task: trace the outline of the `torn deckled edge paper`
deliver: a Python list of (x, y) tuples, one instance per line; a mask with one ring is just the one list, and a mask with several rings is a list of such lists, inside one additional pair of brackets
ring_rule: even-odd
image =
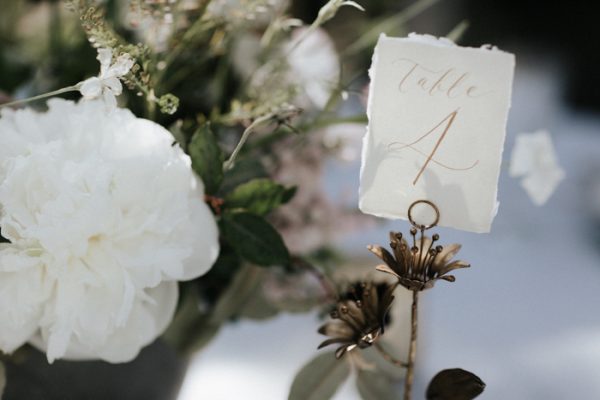
[[(489, 232), (498, 208), (497, 189), (515, 64), (514, 55), (490, 47), (476, 48), (459, 47), (447, 39), (412, 34), (407, 38), (392, 38), (382, 35), (377, 43), (370, 72), (371, 82), (368, 107), (369, 126), (363, 142), (359, 207), (363, 212), (386, 218), (406, 219), (409, 206), (417, 200), (426, 199), (436, 204), (440, 212), (439, 225), (475, 232)], [(426, 209), (412, 216), (426, 218)]]

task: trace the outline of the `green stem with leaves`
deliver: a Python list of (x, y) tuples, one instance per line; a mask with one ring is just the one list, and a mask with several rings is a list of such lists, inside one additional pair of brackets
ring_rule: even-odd
[(406, 379), (405, 377), (404, 396), (404, 400), (411, 400), (412, 396), (412, 388), (414, 377), (414, 372), (416, 356), (418, 327), (418, 297), (419, 291), (415, 290), (413, 292), (413, 300), (411, 310), (411, 332), (408, 357)]

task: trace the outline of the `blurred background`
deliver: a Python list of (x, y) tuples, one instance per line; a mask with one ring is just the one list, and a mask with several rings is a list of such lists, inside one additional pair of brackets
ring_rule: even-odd
[[(600, 37), (597, 6), (583, 0), (566, 3), (530, 1), (444, 0), (435, 3), (403, 25), (403, 31), (444, 36), (464, 19), (470, 24), (459, 44), (469, 46), (492, 44), (516, 55), (517, 63), (499, 191), (500, 209), (490, 234), (476, 234), (438, 228), (443, 241), (463, 243), (460, 258), (471, 261), (472, 269), (457, 273), (457, 283), (439, 283), (434, 290), (424, 293), (421, 317), (416, 396), (424, 391), (429, 379), (440, 369), (460, 367), (477, 373), (488, 385), (480, 398), (494, 400), (517, 399), (546, 400), (597, 399), (600, 395), (600, 175), (600, 83), (598, 41)], [(316, 347), (323, 338), (311, 329), (315, 316), (283, 316), (265, 323), (247, 322), (229, 326), (192, 364), (179, 399), (190, 400), (208, 391), (213, 399), (232, 399), (240, 393), (257, 393), (253, 398), (284, 399), (298, 367), (314, 356), (305, 350)], [(508, 177), (508, 162), (516, 134), (545, 128), (552, 134), (561, 166), (566, 170), (566, 177), (548, 203), (541, 207), (534, 206), (516, 179)], [(321, 186), (332, 198), (357, 205), (361, 130), (352, 130), (354, 150), (346, 161), (329, 160)], [(406, 222), (376, 222), (371, 228), (340, 236), (335, 244), (356, 264), (375, 265), (366, 250), (367, 244), (386, 243), (388, 230), (408, 230)], [(365, 16), (346, 9), (326, 27), (335, 39), (342, 44), (345, 30), (356, 29), (356, 18), (375, 18), (414, 6), (415, 1), (364, 1), (359, 2), (366, 8)], [(294, 11), (309, 22), (323, 2), (295, 1)], [(335, 398), (340, 400), (361, 399), (349, 380)], [(362, 60), (365, 70), (371, 64), (367, 53)]]
[[(498, 400), (514, 399), (549, 400), (600, 398), (600, 167), (600, 98), (599, 5), (581, 0), (568, 2), (465, 0), (357, 0), (366, 10), (363, 14), (347, 7), (324, 26), (339, 53), (353, 44), (351, 34), (392, 17), (387, 34), (397, 36), (413, 32), (445, 36), (465, 20), (469, 24), (458, 43), (469, 47), (490, 44), (515, 54), (517, 62), (499, 192), (500, 209), (490, 234), (476, 234), (438, 228), (443, 241), (463, 243), (460, 258), (471, 262), (472, 269), (458, 272), (455, 284), (440, 283), (423, 294), (415, 392), (418, 400), (432, 376), (441, 369), (459, 367), (476, 373), (488, 385), (481, 399)], [(265, 321), (242, 319), (222, 327), (220, 333), (184, 366), (160, 343), (147, 350), (130, 366), (96, 366), (99, 376), (117, 382), (121, 371), (161, 361), (162, 371), (140, 369), (134, 382), (122, 380), (122, 398), (136, 398), (126, 394), (153, 380), (181, 379), (179, 394), (169, 390), (155, 392), (156, 398), (228, 400), (241, 399), (284, 400), (299, 368), (315, 356), (322, 337), (315, 332), (321, 320), (317, 311), (306, 314), (283, 313)], [(9, 34), (0, 36), (0, 94), (38, 92), (64, 86), (96, 73), (95, 51), (81, 43), (81, 58), (72, 57), (42, 26), (53, 2), (2, 0), (2, 7), (29, 7), (19, 26), (21, 39), (16, 43)], [(389, 230), (408, 231), (408, 223), (358, 216), (354, 213), (340, 215), (285, 239), (299, 249), (327, 239), (340, 255), (341, 272), (370, 269), (377, 261), (365, 250), (368, 244), (387, 244)], [(517, 179), (508, 176), (508, 163), (516, 134), (546, 129), (552, 134), (559, 160), (567, 176), (546, 205), (534, 206)], [(347, 124), (326, 130), (323, 137), (342, 147), (342, 152), (325, 158), (317, 172), (303, 179), (325, 195), (335, 208), (357, 211), (360, 149), (365, 124)], [(364, 94), (368, 85), (367, 74), (373, 47), (360, 50), (344, 67), (357, 74), (338, 113), (349, 116), (364, 113)], [(294, 0), (291, 5), (292, 14), (310, 24), (325, 1)], [(408, 331), (405, 310), (394, 314), (395, 351), (404, 356)], [(18, 388), (36, 385), (13, 370), (8, 377), (7, 398), (21, 398)], [(68, 384), (93, 387), (101, 393), (103, 381), (82, 373), (72, 377)], [(334, 396), (339, 400), (361, 399), (351, 379)], [(45, 371), (37, 385), (59, 380), (62, 363), (51, 372)], [(27, 398), (61, 398), (55, 384), (52, 396), (42, 389)], [(55, 54), (60, 61), (31, 63), (45, 54)], [(54, 71), (66, 80), (50, 81), (44, 79)], [(0, 12), (0, 29), (9, 25)], [(62, 27), (75, 30), (67, 20)]]

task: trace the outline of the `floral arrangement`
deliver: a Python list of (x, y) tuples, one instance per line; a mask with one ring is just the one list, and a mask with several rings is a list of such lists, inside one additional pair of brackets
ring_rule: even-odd
[[(449, 273), (469, 264), (452, 260), (461, 246), (439, 246), (436, 233), (429, 239), (416, 225), (408, 242), (399, 232), (390, 235), (392, 253), (377, 245), (368, 249), (382, 260), (380, 279), (347, 283), (334, 275), (339, 256), (328, 246), (335, 233), (371, 223), (367, 218), (326, 198), (318, 182), (326, 156), (355, 157), (356, 140), (346, 140), (348, 131), (362, 132), (367, 119), (363, 110), (350, 115), (343, 108), (349, 101), (364, 104), (361, 57), (370, 53), (380, 31), (401, 31), (403, 23), (435, 2), (420, 0), (399, 14), (385, 16), (362, 28), (341, 50), (323, 26), (342, 11), (349, 15), (365, 11), (357, 1), (327, 0), (309, 23), (293, 17), (287, 0), (134, 0), (124, 1), (72, 0), (34, 4), (22, 0), (10, 2), (0, 17), (0, 34), (9, 45), (0, 54), (0, 161), (0, 349), (7, 366), (34, 348), (45, 353), (48, 361), (97, 359), (113, 363), (128, 362), (159, 337), (185, 355), (203, 348), (225, 323), (238, 318), (265, 319), (282, 312), (322, 311), (333, 318), (318, 330), (329, 338), (320, 347), (336, 344), (336, 351), (321, 354), (300, 371), (290, 391), (290, 399), (331, 398), (352, 367), (358, 369), (357, 386), (363, 398), (396, 398), (404, 381), (404, 399), (410, 399), (414, 369), (418, 294), (440, 280), (455, 281)], [(397, 360), (382, 342), (397, 289), (413, 292), (411, 349), (407, 362)], [(471, 399), (483, 392), (484, 382), (467, 371), (452, 369), (437, 374), (428, 388), (427, 399)], [(338, 372), (322, 386), (315, 384), (316, 375), (333, 368)], [(457, 38), (464, 29), (463, 23), (448, 36)], [(401, 372), (389, 374), (381, 362)], [(48, 44), (41, 46), (38, 38), (48, 35)]]

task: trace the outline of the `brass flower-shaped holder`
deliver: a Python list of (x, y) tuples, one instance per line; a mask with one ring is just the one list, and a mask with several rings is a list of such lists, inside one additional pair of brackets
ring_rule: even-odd
[[(330, 337), (321, 344), (319, 348), (334, 344), (342, 345), (335, 352), (338, 359), (349, 351), (374, 346), (385, 359), (400, 367), (406, 368), (404, 391), (404, 400), (411, 400), (416, 356), (418, 323), (418, 298), (420, 292), (433, 287), (436, 281), (441, 280), (454, 282), (456, 278), (448, 273), (458, 269), (469, 267), (469, 263), (452, 260), (461, 248), (461, 244), (452, 244), (445, 246), (437, 244), (440, 238), (438, 234), (433, 234), (430, 239), (424, 232), (435, 227), (440, 219), (439, 208), (430, 200), (417, 200), (408, 208), (408, 219), (412, 226), (408, 240), (399, 232), (390, 232), (390, 245), (392, 252), (378, 245), (367, 246), (369, 250), (385, 263), (377, 266), (376, 270), (393, 275), (398, 280), (395, 285), (384, 284), (379, 286), (369, 283), (362, 283), (351, 290), (352, 296), (342, 296), (331, 315), (333, 320), (322, 326), (319, 332)], [(394, 298), (393, 293), (397, 286), (401, 286), (413, 292), (413, 298), (411, 310), (411, 332), (407, 363), (399, 361), (387, 353), (377, 341), (384, 332), (384, 321)], [(427, 205), (433, 209), (435, 216), (430, 224), (417, 223), (413, 216), (413, 209), (420, 204)]]
[(336, 357), (340, 358), (347, 352), (357, 348), (363, 349), (372, 345), (384, 331), (386, 317), (394, 298), (393, 293), (395, 287), (388, 284), (359, 283), (351, 287), (347, 294), (338, 303), (330, 315), (333, 321), (327, 323), (320, 328), (319, 333), (332, 337), (320, 344), (319, 348), (334, 344), (342, 345), (336, 351)]
[[(398, 279), (398, 284), (413, 292), (413, 300), (411, 310), (411, 334), (408, 358), (406, 365), (407, 370), (404, 389), (404, 400), (411, 400), (416, 355), (418, 323), (418, 296), (419, 292), (433, 287), (437, 280), (455, 281), (455, 277), (447, 274), (454, 270), (469, 267), (468, 263), (461, 261), (452, 261), (453, 257), (457, 254), (461, 247), (458, 243), (446, 246), (436, 245), (439, 240), (439, 235), (434, 233), (430, 239), (424, 232), (438, 225), (440, 214), (438, 207), (432, 202), (428, 200), (417, 200), (408, 209), (408, 219), (412, 226), (410, 233), (410, 242), (404, 238), (401, 233), (390, 232), (390, 246), (393, 250), (393, 254), (380, 246), (369, 246), (368, 249), (386, 263), (376, 267), (377, 270), (393, 275)], [(435, 214), (434, 221), (428, 224), (417, 223), (413, 217), (413, 208), (421, 203), (430, 206)]]
[[(386, 263), (378, 266), (377, 270), (388, 273), (395, 276), (401, 285), (410, 290), (420, 291), (431, 288), (437, 280), (441, 279), (451, 282), (455, 282), (455, 276), (446, 274), (454, 270), (471, 266), (463, 261), (451, 261), (461, 248), (461, 244), (452, 244), (447, 246), (435, 245), (439, 238), (439, 234), (433, 234), (431, 238), (425, 236), (424, 232), (436, 226), (439, 221), (439, 210), (433, 203), (427, 200), (418, 200), (409, 207), (408, 217), (413, 227), (410, 231), (413, 240), (407, 241), (399, 232), (390, 232), (390, 246), (393, 251), (393, 255), (381, 246), (368, 246), (369, 250)], [(433, 208), (436, 216), (434, 222), (428, 225), (418, 224), (413, 220), (412, 211), (415, 206), (422, 203), (427, 204)], [(416, 238), (419, 232), (421, 237)]]

